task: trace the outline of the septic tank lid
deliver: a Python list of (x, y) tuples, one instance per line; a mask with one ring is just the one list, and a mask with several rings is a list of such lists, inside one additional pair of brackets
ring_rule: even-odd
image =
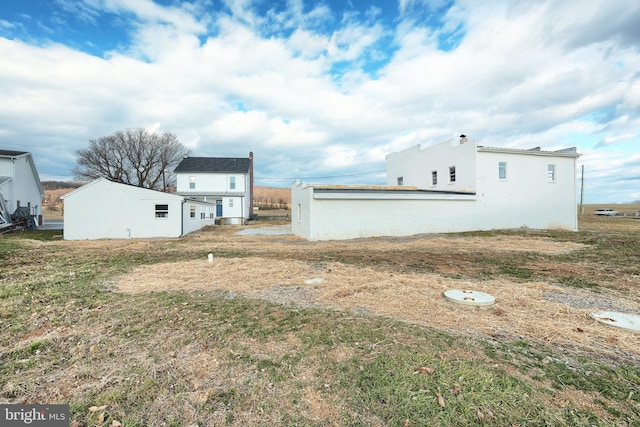
[(601, 311), (589, 314), (592, 318), (603, 324), (630, 330), (640, 332), (640, 316), (626, 313), (606, 311)]
[(489, 306), (495, 304), (495, 297), (489, 294), (471, 290), (449, 290), (444, 292), (444, 297), (453, 302), (467, 305), (476, 306)]

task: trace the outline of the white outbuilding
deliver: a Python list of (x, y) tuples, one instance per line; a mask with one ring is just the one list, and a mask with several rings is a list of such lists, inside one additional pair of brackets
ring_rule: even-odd
[(104, 178), (99, 178), (60, 197), (64, 200), (64, 240), (78, 240), (120, 238), (180, 237), (208, 225), (215, 224), (215, 204), (187, 198), (177, 195), (110, 181)]
[(44, 191), (33, 159), (31, 153), (27, 152), (7, 150), (0, 149), (0, 229), (4, 225), (11, 222), (11, 215), (15, 212), (17, 208), (28, 208), (30, 214), (38, 225), (42, 225), (42, 201), (44, 197)]
[(294, 234), (312, 240), (346, 239), (382, 236), (404, 236), (423, 233), (438, 233), (517, 228), (577, 230), (576, 160), (579, 156), (574, 148), (546, 152), (539, 147), (524, 150), (481, 146), (462, 135), (459, 139), (425, 147), (419, 145), (387, 156), (387, 186), (314, 185), (297, 181), (292, 184), (292, 230)]

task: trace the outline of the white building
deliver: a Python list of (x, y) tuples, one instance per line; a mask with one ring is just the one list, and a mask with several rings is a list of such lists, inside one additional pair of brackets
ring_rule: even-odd
[(185, 157), (174, 171), (176, 175), (177, 185), (177, 194), (188, 197), (209, 202), (216, 204), (216, 217), (220, 218), (221, 223), (231, 223), (240, 224), (251, 218), (253, 214), (253, 153), (249, 153), (249, 158), (197, 157)]
[(44, 197), (44, 191), (34, 162), (30, 153), (26, 152), (6, 150), (0, 150), (0, 200), (0, 212), (0, 225), (10, 222), (10, 217), (7, 221), (6, 214), (10, 215), (15, 212), (18, 207), (28, 207), (30, 211), (31, 216), (35, 218), (38, 224), (42, 225), (42, 201)]
[(215, 223), (215, 204), (186, 198), (181, 196), (110, 181), (104, 178), (99, 178), (60, 197), (64, 200), (64, 240), (73, 240), (116, 238), (134, 238), (179, 237)]
[(428, 147), (416, 146), (387, 156), (387, 186), (357, 186), (313, 185), (296, 181), (292, 187), (292, 228), (294, 234), (312, 240), (344, 239), (381, 236), (403, 236), (415, 234), (517, 228), (577, 230), (576, 171), (576, 160), (579, 156), (574, 148), (556, 151), (543, 151), (538, 147), (528, 150), (494, 148), (479, 146), (462, 136), (460, 141), (448, 141)]

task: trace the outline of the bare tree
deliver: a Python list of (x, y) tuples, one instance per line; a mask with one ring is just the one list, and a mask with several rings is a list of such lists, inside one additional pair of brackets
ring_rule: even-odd
[(88, 148), (76, 150), (78, 165), (71, 170), (75, 178), (81, 180), (94, 179), (101, 177), (117, 182), (166, 191), (175, 184), (173, 175), (169, 173), (181, 160), (185, 156), (189, 154), (189, 150), (179, 142), (175, 134), (167, 133), (157, 135), (141, 128), (118, 131), (111, 135), (91, 140)]

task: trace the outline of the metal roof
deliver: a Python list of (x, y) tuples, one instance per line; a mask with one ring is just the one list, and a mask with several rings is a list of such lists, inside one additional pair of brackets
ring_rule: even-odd
[(572, 157), (576, 158), (581, 156), (577, 152), (577, 147), (571, 147), (553, 151), (542, 150), (541, 147), (535, 147), (528, 149), (502, 148), (477, 145), (477, 151), (509, 153), (522, 154), (540, 155), (551, 156)]
[(214, 157), (185, 157), (175, 169), (174, 172), (178, 173), (185, 172), (225, 173), (248, 173), (250, 166), (250, 158), (236, 158)]
[(182, 191), (174, 193), (186, 197), (206, 197), (229, 196), (244, 196), (246, 193), (238, 191), (233, 192), (229, 191)]

